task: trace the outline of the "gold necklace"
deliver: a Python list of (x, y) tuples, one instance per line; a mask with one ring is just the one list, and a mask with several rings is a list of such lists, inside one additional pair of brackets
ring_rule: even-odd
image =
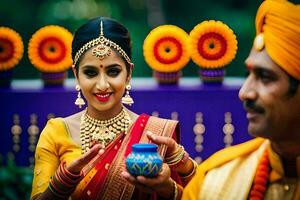
[(95, 119), (88, 115), (87, 110), (85, 110), (85, 111), (81, 117), (80, 128), (80, 136), (82, 147), (82, 151), (83, 153), (87, 152), (90, 148), (91, 141), (95, 141), (103, 145), (104, 147), (114, 140), (118, 135), (122, 133), (127, 131), (128, 127), (131, 122), (130, 116), (124, 108), (122, 108), (121, 112), (116, 116), (110, 119), (106, 120), (99, 120)]

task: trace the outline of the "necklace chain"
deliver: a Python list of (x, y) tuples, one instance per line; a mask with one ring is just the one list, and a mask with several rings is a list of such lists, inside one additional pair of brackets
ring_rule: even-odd
[(124, 132), (126, 132), (131, 121), (130, 117), (126, 110), (123, 108), (120, 113), (116, 116), (110, 119), (106, 120), (101, 120), (95, 119), (88, 115), (87, 111), (86, 109), (84, 113), (81, 117), (80, 130), (80, 136), (82, 148), (83, 153), (87, 152), (90, 148), (91, 142), (95, 141), (103, 145), (104, 146), (106, 146), (111, 142), (119, 135)]

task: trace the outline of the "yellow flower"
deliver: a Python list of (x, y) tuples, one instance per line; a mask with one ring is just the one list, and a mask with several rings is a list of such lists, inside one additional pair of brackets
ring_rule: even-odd
[(29, 58), (31, 62), (39, 71), (53, 73), (58, 72), (62, 72), (66, 70), (71, 67), (72, 63), (71, 50), (71, 45), (73, 37), (71, 33), (66, 29), (62, 27), (53, 25), (49, 25), (42, 28), (37, 31), (31, 38), (29, 42), (28, 53)]
[(190, 59), (188, 49), (188, 35), (185, 31), (178, 27), (173, 25), (162, 25), (152, 30), (147, 36), (144, 41), (143, 48), (143, 52), (145, 59), (146, 63), (153, 69), (160, 72), (174, 72), (178, 71), (184, 67), (188, 63)]
[(192, 60), (200, 67), (207, 68), (222, 68), (233, 60), (236, 54), (237, 50), (237, 42), (236, 37), (232, 30), (225, 24), (220, 21), (209, 20), (211, 21), (205, 21), (201, 23), (194, 27), (190, 34), (189, 46)]
[(18, 64), (21, 59), (23, 55), (24, 47), (23, 42), (21, 37), (18, 33), (11, 29), (6, 27), (0, 27), (0, 71), (5, 71), (13, 68)]

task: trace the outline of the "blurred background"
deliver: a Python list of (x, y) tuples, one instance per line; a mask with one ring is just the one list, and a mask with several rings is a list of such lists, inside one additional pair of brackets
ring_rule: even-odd
[[(63, 26), (73, 33), (80, 25), (89, 19), (98, 16), (108, 16), (116, 19), (125, 25), (131, 33), (133, 44), (133, 60), (135, 64), (134, 77), (151, 77), (152, 71), (146, 64), (143, 57), (142, 50), (143, 41), (149, 32), (158, 25), (165, 24), (172, 24), (180, 27), (188, 33), (199, 23), (204, 20), (213, 19), (222, 21), (228, 25), (236, 34), (238, 41), (238, 52), (235, 60), (227, 67), (227, 76), (244, 76), (245, 72), (243, 63), (249, 51), (255, 34), (254, 23), (256, 11), (262, 0), (202, 0), (200, 1), (190, 0), (106, 0), (0, 0), (0, 26), (6, 26), (18, 31), (23, 39), (25, 47), (24, 56), (20, 63), (14, 70), (14, 79), (39, 79), (39, 73), (29, 62), (26, 50), (28, 46), (28, 42), (33, 33), (42, 27), (51, 24)], [(183, 77), (189, 77), (198, 76), (197, 72), (198, 68), (192, 61), (183, 70)], [(69, 71), (68, 76), (73, 78), (73, 74)]]
[[(20, 34), (25, 46), (24, 55), (20, 63), (15, 67), (13, 76), (14, 80), (33, 79), (40, 79), (40, 72), (30, 64), (27, 53), (29, 39), (40, 28), (47, 25), (61, 25), (73, 33), (78, 27), (89, 19), (98, 16), (106, 16), (114, 18), (126, 26), (130, 31), (133, 43), (133, 60), (135, 67), (132, 77), (152, 77), (152, 69), (145, 63), (142, 50), (143, 42), (150, 31), (159, 25), (168, 24), (179, 26), (188, 33), (200, 22), (212, 19), (221, 21), (228, 25), (236, 34), (238, 42), (238, 52), (236, 57), (226, 70), (226, 76), (235, 77), (244, 77), (245, 73), (244, 61), (248, 54), (255, 34), (254, 22), (256, 11), (262, 0), (0, 0), (0, 26), (10, 27)], [(29, 152), (27, 148), (29, 127), (37, 127), (37, 122), (32, 123), (32, 118), (40, 117), (38, 133), (44, 127), (49, 110), (58, 116), (63, 116), (74, 111), (73, 101), (75, 97), (75, 91), (73, 88), (65, 91), (47, 90), (32, 90), (31, 93), (25, 90), (16, 91), (12, 90), (2, 90), (3, 94), (0, 93), (2, 105), (0, 112), (0, 126), (8, 128), (5, 129), (0, 128), (0, 136), (2, 143), (0, 147), (5, 154), (0, 155), (0, 200), (9, 199), (29, 199), (31, 188), (33, 155), (34, 149)], [(203, 159), (220, 148), (224, 147), (222, 127), (224, 123), (224, 112), (226, 118), (229, 110), (234, 118), (233, 124), (239, 128), (235, 133), (234, 144), (246, 139), (246, 121), (242, 107), (237, 95), (240, 84), (234, 87), (202, 88), (198, 81), (195, 88), (178, 88), (174, 91), (152, 89), (136, 88), (135, 95), (137, 102), (143, 102), (143, 98), (155, 98), (156, 93), (161, 95), (158, 99), (167, 103), (155, 104), (155, 99), (149, 104), (147, 110), (142, 106), (136, 105), (135, 109), (151, 114), (152, 111), (163, 111), (164, 108), (168, 114), (163, 117), (170, 117), (168, 113), (180, 114), (179, 118), (182, 123), (183, 129), (187, 129), (186, 134), (191, 134), (190, 137), (184, 137), (183, 143), (190, 144), (187, 148), (193, 156), (197, 153), (194, 148), (194, 139), (192, 128), (195, 124), (194, 113), (200, 112), (209, 133), (215, 133), (220, 135), (208, 134), (205, 138)], [(20, 118), (20, 125), (24, 127), (21, 142), (21, 151), (15, 155), (11, 153), (6, 154), (7, 149), (11, 149), (12, 142), (11, 128), (18, 119), (15, 114)], [(183, 70), (183, 77), (198, 77), (198, 67), (191, 60)], [(73, 78), (72, 70), (68, 70), (68, 77)], [(177, 92), (184, 91), (179, 98)], [(56, 104), (64, 100), (65, 104)], [(62, 105), (73, 105), (68, 108)], [(197, 147), (202, 147), (202, 142)], [(182, 106), (178, 109), (177, 104)], [(169, 99), (174, 100), (169, 103)], [(167, 91), (169, 96), (165, 95)]]

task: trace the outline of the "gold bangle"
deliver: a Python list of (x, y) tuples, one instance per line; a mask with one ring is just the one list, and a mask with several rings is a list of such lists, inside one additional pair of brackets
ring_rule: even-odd
[(178, 164), (184, 157), (185, 153), (184, 147), (182, 145), (178, 145), (178, 147), (173, 155), (166, 157), (165, 160), (168, 165), (171, 166)]
[(172, 178), (172, 180), (174, 184), (174, 196), (173, 194), (174, 198), (172, 199), (176, 200), (178, 196), (178, 190), (176, 180), (175, 182)]
[(194, 175), (196, 171), (198, 165), (197, 162), (190, 158), (189, 157), (189, 161), (190, 159), (193, 164), (193, 168), (192, 171), (188, 174), (184, 176), (180, 176), (181, 179), (187, 179)]

